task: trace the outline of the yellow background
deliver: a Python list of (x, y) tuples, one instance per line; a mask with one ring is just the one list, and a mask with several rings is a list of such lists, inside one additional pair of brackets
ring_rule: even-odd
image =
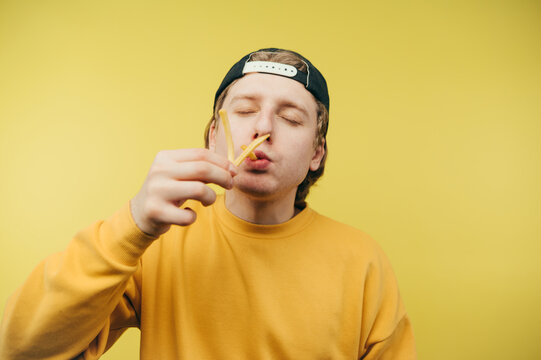
[[(313, 61), (327, 78), (331, 95), (329, 155), (326, 173), (309, 198), (315, 210), (364, 230), (378, 240), (393, 263), (414, 327), (420, 359), (539, 359), (541, 355), (541, 165), (541, 4), (537, 1), (440, 1), (414, 2), (311, 1), (86, 1), (0, 0), (0, 307), (40, 260), (51, 253), (62, 250), (76, 231), (117, 210), (137, 192), (157, 150), (202, 146), (202, 129), (210, 116), (214, 92), (230, 66), (247, 52), (270, 45), (297, 50)], [(138, 330), (129, 330), (104, 359), (138, 358)]]

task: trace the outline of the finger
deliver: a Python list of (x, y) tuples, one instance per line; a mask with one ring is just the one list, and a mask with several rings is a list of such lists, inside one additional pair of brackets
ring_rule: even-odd
[(178, 208), (174, 206), (170, 205), (166, 205), (164, 208), (160, 218), (161, 221), (166, 224), (173, 224), (182, 226), (186, 226), (194, 223), (197, 217), (196, 212), (189, 208)]
[(216, 193), (210, 187), (199, 181), (178, 181), (173, 180), (164, 182), (161, 186), (160, 191), (162, 194), (162, 198), (166, 200), (170, 203), (183, 203), (189, 199), (200, 201), (204, 206), (208, 206), (212, 204), (216, 201)]
[(206, 183), (213, 183), (230, 190), (233, 186), (233, 176), (230, 172), (212, 163), (204, 161), (191, 161), (179, 164), (175, 162), (167, 168), (167, 176), (176, 180), (193, 181), (200, 181)]
[(166, 156), (174, 161), (178, 162), (201, 161), (206, 161), (214, 164), (224, 169), (229, 171), (231, 167), (232, 163), (225, 157), (215, 153), (207, 149), (196, 148), (192, 149), (166, 150), (162, 152)]

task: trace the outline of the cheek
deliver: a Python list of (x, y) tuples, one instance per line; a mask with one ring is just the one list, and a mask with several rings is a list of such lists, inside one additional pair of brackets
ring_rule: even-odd
[[(231, 123), (231, 133), (234, 147), (235, 155), (238, 155), (241, 151), (241, 145), (249, 145), (252, 140), (249, 135), (244, 129), (240, 127), (235, 124)], [(227, 156), (228, 148), (225, 132), (222, 125), (218, 129), (216, 139), (216, 147), (215, 152), (224, 156)]]
[(313, 144), (311, 140), (300, 142), (293, 142), (294, 145), (290, 147), (291, 155), (294, 160), (291, 165), (299, 170), (297, 171), (304, 173), (308, 172), (312, 158), (314, 154), (313, 148)]
[(219, 154), (223, 154), (227, 153), (227, 146), (225, 136), (225, 134), (223, 130), (223, 127), (220, 127), (216, 135), (216, 147), (215, 151)]
[(304, 132), (299, 134), (298, 134), (290, 139), (292, 145), (291, 147), (303, 158), (311, 158), (314, 153), (314, 145), (315, 137), (308, 133)]
[[(253, 140), (252, 136), (253, 136), (254, 132), (252, 128), (251, 128), (246, 124), (239, 124), (233, 120), (230, 125), (231, 127), (232, 140), (233, 140), (235, 152), (239, 152), (242, 151), (240, 147), (244, 145), (248, 146)], [(225, 143), (225, 134), (221, 136), (223, 136), (223, 140)]]

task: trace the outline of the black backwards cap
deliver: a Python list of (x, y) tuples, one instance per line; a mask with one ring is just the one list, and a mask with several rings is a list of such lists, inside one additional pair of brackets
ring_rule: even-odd
[[(299, 82), (304, 85), (307, 90), (312, 93), (314, 97), (322, 103), (323, 103), (328, 112), (330, 103), (327, 85), (323, 76), (315, 66), (308, 60), (301, 55), (293, 51), (275, 48), (265, 48), (249, 54), (240, 59), (228, 72), (220, 85), (215, 95), (214, 108), (215, 109), (217, 100), (220, 95), (225, 89), (229, 85), (235, 80), (244, 76), (244, 74), (254, 72), (274, 74), (290, 78)], [(279, 51), (287, 51), (296, 55), (307, 65), (307, 72), (299, 71), (295, 66), (267, 61), (250, 61), (252, 54), (259, 52), (276, 52)]]

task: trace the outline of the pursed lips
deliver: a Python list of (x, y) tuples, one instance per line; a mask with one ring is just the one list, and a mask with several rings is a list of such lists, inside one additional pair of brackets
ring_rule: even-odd
[(259, 160), (265, 160), (272, 161), (267, 155), (266, 153), (260, 150), (255, 150), (254, 153), (258, 159)]

